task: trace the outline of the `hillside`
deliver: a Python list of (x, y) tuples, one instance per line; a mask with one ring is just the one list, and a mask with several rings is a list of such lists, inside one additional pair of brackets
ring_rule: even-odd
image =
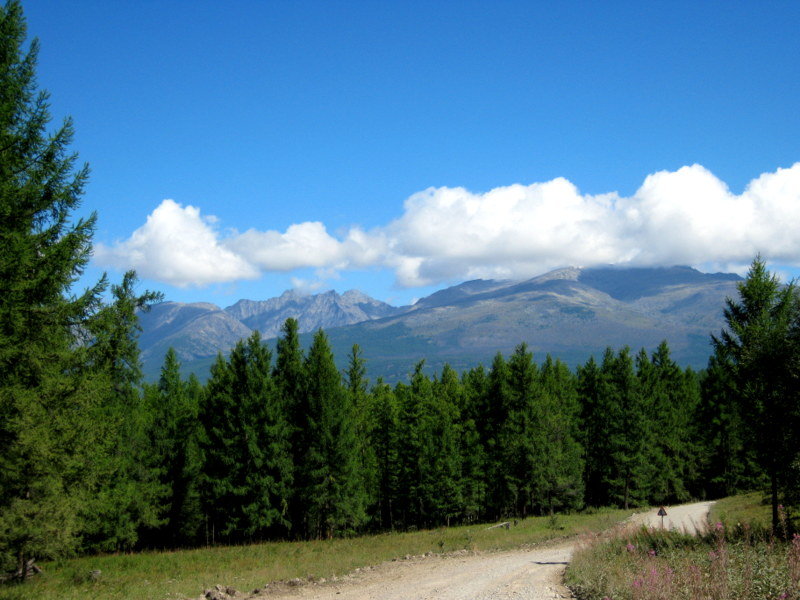
[(383, 376), (390, 381), (403, 379), (418, 360), (425, 358), (427, 369), (438, 369), (446, 362), (459, 369), (490, 362), (496, 352), (508, 353), (520, 342), (526, 341), (540, 360), (548, 352), (573, 366), (602, 353), (606, 346), (651, 349), (666, 338), (678, 363), (703, 368), (710, 352), (709, 335), (723, 327), (722, 310), (726, 296), (736, 295), (737, 274), (706, 274), (688, 267), (621, 269), (605, 268), (564, 268), (524, 281), (469, 281), (437, 292), (408, 307), (395, 308), (354, 291), (339, 295), (333, 291), (308, 297), (290, 291), (277, 298), (259, 302), (242, 300), (223, 310), (213, 305), (164, 303), (143, 318), (142, 346), (148, 374), (157, 372), (163, 352), (172, 343), (187, 367), (202, 377), (218, 349), (224, 351), (255, 328), (267, 338), (275, 337), (287, 316), (299, 319), (301, 332), (311, 332), (322, 326), (327, 331), (338, 360), (342, 362), (354, 342), (362, 347), (371, 377)]

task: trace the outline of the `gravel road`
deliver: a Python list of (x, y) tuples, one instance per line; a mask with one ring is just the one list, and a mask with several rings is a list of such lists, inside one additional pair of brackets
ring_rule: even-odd
[[(692, 534), (706, 526), (708, 512), (714, 501), (707, 501), (698, 503), (665, 507), (667, 514), (663, 519), (663, 527), (668, 530), (677, 530)], [(638, 513), (631, 518), (633, 522), (655, 528), (662, 528), (662, 518), (657, 514), (658, 509), (643, 513)]]
[[(513, 551), (442, 555), (436, 555), (389, 562), (359, 571), (339, 580), (295, 587), (285, 586), (270, 586), (260, 598), (269, 599), (277, 598), (315, 600), (507, 600), (515, 599), (540, 600), (556, 598), (572, 598), (569, 590), (561, 585), (563, 571), (571, 558), (576, 542), (570, 541)], [(696, 524), (705, 523), (712, 501), (666, 508), (668, 515), (664, 520), (665, 527), (695, 531)], [(656, 510), (634, 515), (630, 521), (656, 527), (662, 526)]]

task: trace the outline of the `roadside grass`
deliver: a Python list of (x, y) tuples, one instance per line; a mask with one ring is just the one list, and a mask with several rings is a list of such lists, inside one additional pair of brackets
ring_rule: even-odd
[(566, 582), (579, 600), (694, 600), (698, 599), (731, 600), (800, 600), (800, 535), (786, 541), (775, 539), (770, 532), (769, 507), (762, 506), (760, 494), (747, 494), (720, 500), (710, 514), (710, 527), (707, 533), (695, 537), (672, 531), (641, 528), (625, 528), (588, 538), (584, 546), (575, 553), (566, 574)]
[[(40, 564), (44, 573), (23, 584), (0, 586), (0, 600), (75, 600), (89, 598), (97, 600), (173, 600), (199, 597), (205, 589), (221, 584), (247, 592), (273, 581), (328, 578), (345, 575), (355, 569), (406, 556), (455, 552), (459, 550), (478, 551), (502, 550), (536, 544), (562, 537), (602, 531), (625, 519), (632, 511), (602, 510), (590, 513), (527, 518), (508, 528), (489, 529), (487, 524), (309, 542), (268, 542), (249, 545), (208, 547), (200, 549), (93, 556)], [(96, 580), (90, 581), (89, 573), (94, 570), (101, 571)]]
[(771, 524), (771, 508), (762, 492), (753, 492), (720, 499), (710, 508), (709, 519), (711, 523), (722, 522), (729, 525), (734, 525), (738, 523), (747, 523), (753, 528), (768, 528)]

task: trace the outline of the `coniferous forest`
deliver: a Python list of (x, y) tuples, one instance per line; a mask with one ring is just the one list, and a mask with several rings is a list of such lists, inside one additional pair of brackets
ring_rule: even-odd
[(256, 333), (216, 360), (207, 383), (182, 378), (176, 353), (167, 352), (158, 383), (144, 384), (140, 368), (137, 314), (162, 298), (158, 292), (138, 291), (135, 272), (126, 273), (118, 284), (103, 279), (84, 291), (75, 288), (91, 256), (95, 217), (76, 217), (88, 173), (71, 149), (72, 123), (68, 120), (52, 131), (46, 93), (36, 89), (36, 41), (26, 49), (24, 17), (17, 1), (0, 8), (0, 571), (24, 578), (29, 562), (72, 554), (284, 539), (307, 539), (505, 519), (606, 506), (632, 507), (718, 497), (744, 490), (765, 490), (777, 519), (777, 505), (800, 507), (800, 306), (795, 286), (780, 284), (757, 256), (738, 296), (724, 306), (727, 327), (709, 340), (715, 350), (706, 370), (698, 373), (674, 363), (666, 341), (654, 349), (611, 349), (573, 370), (548, 356), (535, 358), (523, 343), (512, 353), (459, 374), (447, 366), (432, 377), (423, 372), (423, 357), (406, 381), (393, 386), (365, 379), (365, 363), (356, 344), (345, 372), (338, 372), (324, 331), (317, 332), (309, 349), (300, 346), (297, 321), (286, 320), (274, 354)]

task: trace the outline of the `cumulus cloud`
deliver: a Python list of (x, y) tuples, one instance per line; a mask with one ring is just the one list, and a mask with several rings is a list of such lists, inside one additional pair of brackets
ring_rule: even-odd
[(172, 200), (166, 199), (149, 215), (144, 225), (134, 231), (128, 239), (109, 246), (97, 244), (95, 248), (95, 260), (100, 264), (124, 269), (135, 268), (140, 276), (182, 287), (257, 278), (261, 272), (246, 259), (221, 244), (219, 233), (214, 227), (216, 220), (212, 217), (202, 217), (198, 208), (191, 206), (184, 207)]
[(401, 216), (384, 226), (367, 231), (354, 227), (341, 236), (331, 235), (320, 221), (294, 224), (284, 232), (252, 229), (223, 239), (208, 218), (201, 218), (197, 209), (166, 200), (130, 238), (110, 248), (100, 246), (97, 260), (118, 265), (124, 263), (137, 267), (143, 275), (186, 286), (256, 276), (259, 272), (288, 271), (311, 267), (330, 277), (343, 270), (375, 267), (392, 269), (400, 286), (410, 287), (478, 277), (525, 278), (565, 265), (625, 264), (634, 265), (746, 265), (758, 251), (771, 260), (800, 266), (800, 164), (763, 175), (752, 181), (741, 194), (733, 194), (724, 183), (699, 164), (651, 174), (630, 198), (613, 192), (599, 195), (584, 194), (563, 177), (542, 183), (504, 186), (479, 194), (460, 188), (429, 188), (406, 199)]

